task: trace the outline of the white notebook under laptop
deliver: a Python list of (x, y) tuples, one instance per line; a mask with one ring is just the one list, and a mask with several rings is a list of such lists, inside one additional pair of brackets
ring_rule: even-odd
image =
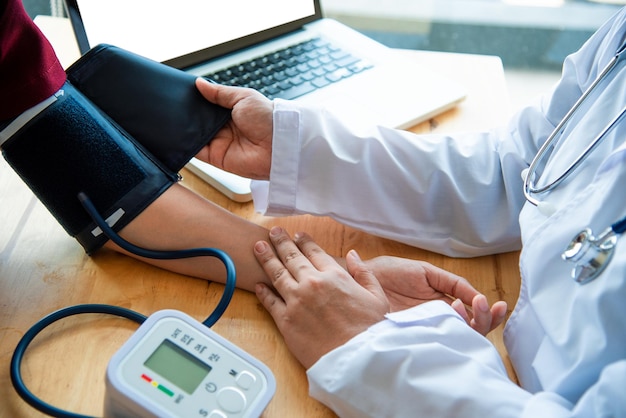
[[(348, 123), (405, 128), (427, 119), (456, 105), (465, 97), (465, 90), (453, 80), (446, 79), (389, 48), (334, 20), (323, 18), (319, 0), (232, 0), (217, 2), (205, 0), (66, 0), (69, 15), (82, 53), (100, 43), (109, 43), (200, 76), (207, 76), (225, 84), (247, 85), (258, 89), (270, 97), (280, 97), (303, 101), (326, 107)], [(233, 200), (246, 201), (251, 199), (249, 180), (223, 171), (193, 159), (187, 167)]]

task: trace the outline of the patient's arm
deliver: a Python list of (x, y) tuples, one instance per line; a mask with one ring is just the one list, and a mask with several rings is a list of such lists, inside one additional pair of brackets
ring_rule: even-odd
[[(165, 250), (210, 247), (223, 250), (233, 259), (237, 272), (237, 287), (253, 291), (255, 284), (261, 281), (269, 283), (265, 274), (259, 265), (253, 253), (254, 243), (267, 237), (268, 230), (235, 215), (207, 200), (179, 184), (175, 184), (164, 193), (122, 230), (120, 235), (135, 245), (151, 249)], [(204, 257), (173, 260), (157, 260), (141, 258), (131, 254), (134, 257), (156, 266), (179, 273), (224, 283), (226, 275), (224, 267), (219, 259), (212, 257)], [(110, 241), (105, 246), (126, 253)]]

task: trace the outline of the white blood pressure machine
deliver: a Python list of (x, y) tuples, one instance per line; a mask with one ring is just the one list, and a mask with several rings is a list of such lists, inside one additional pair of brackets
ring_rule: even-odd
[(15, 350), (11, 363), (11, 377), (14, 388), (25, 401), (38, 410), (52, 416), (77, 418), (84, 416), (59, 409), (42, 401), (26, 388), (21, 375), (21, 362), (27, 347), (39, 332), (54, 322), (72, 315), (87, 313), (103, 313), (125, 317), (141, 324), (137, 330), (110, 360), (106, 374), (105, 417), (166, 417), (194, 418), (259, 417), (275, 393), (276, 383), (272, 371), (258, 360), (209, 329), (221, 316), (227, 307), (234, 292), (236, 276), (234, 263), (225, 252), (212, 248), (202, 248), (168, 251), (156, 251), (137, 247), (123, 239), (111, 229), (86, 197), (81, 196), (82, 203), (106, 236), (126, 250), (144, 257), (165, 259), (210, 256), (219, 258), (226, 267), (227, 275), (224, 293), (211, 315), (202, 323), (177, 310), (161, 310), (148, 317), (128, 309), (109, 305), (92, 304), (71, 306), (52, 313), (39, 321), (22, 337)]
[(189, 316), (179, 311), (164, 310), (151, 315), (113, 357), (108, 366), (106, 380), (105, 417), (199, 417), (204, 418), (255, 417), (260, 415), (271, 399), (275, 391), (275, 380), (270, 370), (262, 363)]

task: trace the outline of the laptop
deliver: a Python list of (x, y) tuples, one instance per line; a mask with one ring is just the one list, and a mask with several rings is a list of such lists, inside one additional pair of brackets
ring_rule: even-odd
[[(428, 119), (458, 104), (467, 94), (462, 86), (424, 67), (419, 63), (332, 19), (324, 18), (319, 0), (232, 0), (217, 2), (202, 0), (66, 0), (67, 9), (81, 53), (100, 43), (109, 43), (193, 74), (207, 77), (224, 84), (249, 86), (257, 89), (269, 97), (296, 100), (327, 108), (345, 122), (357, 126), (379, 125), (396, 128), (406, 128)], [(233, 200), (243, 202), (251, 200), (250, 180), (228, 173), (193, 158), (186, 167)]]

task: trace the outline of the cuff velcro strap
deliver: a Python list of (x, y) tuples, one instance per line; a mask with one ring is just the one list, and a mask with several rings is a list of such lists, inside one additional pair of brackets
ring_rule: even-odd
[(177, 175), (157, 162), (122, 129), (102, 114), (95, 106), (70, 84), (66, 83), (49, 105), (13, 133), (2, 146), (3, 156), (70, 235), (76, 238), (89, 254), (103, 245), (107, 240), (81, 205), (77, 195), (82, 192), (88, 195), (99, 212), (117, 232), (124, 227), (178, 179)]

